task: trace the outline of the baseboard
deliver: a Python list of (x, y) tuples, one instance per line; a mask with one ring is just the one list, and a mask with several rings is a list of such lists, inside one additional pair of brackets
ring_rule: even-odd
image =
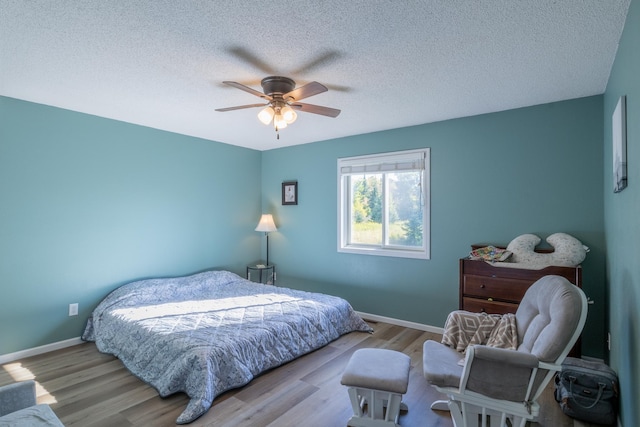
[(405, 327), (411, 328), (428, 332), (442, 334), (444, 330), (440, 327), (437, 327), (403, 320), (387, 317), (361, 312), (356, 312), (359, 316), (366, 320), (370, 320), (376, 322), (382, 322)]
[(0, 355), (0, 365), (15, 361), (21, 359), (53, 351), (83, 343), (80, 337), (69, 339), (41, 346), (23, 350), (17, 352)]

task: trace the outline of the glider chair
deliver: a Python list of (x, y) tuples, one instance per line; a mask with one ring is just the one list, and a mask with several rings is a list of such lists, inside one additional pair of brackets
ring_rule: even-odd
[(524, 427), (525, 423), (536, 419), (539, 414), (538, 398), (556, 372), (560, 370), (561, 364), (577, 340), (583, 328), (587, 314), (587, 300), (582, 290), (561, 276), (545, 276), (533, 284), (526, 292), (515, 314), (517, 337), (517, 350), (477, 345), (468, 346), (464, 354), (433, 340), (425, 341), (423, 348), (423, 359), (424, 375), (428, 382), (447, 396), (449, 400), (433, 402), (432, 409), (448, 409), (456, 427), (489, 426), (494, 427), (501, 426)]

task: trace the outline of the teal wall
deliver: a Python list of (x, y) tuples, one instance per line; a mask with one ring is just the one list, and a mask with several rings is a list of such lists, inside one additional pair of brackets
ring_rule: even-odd
[[(543, 236), (562, 231), (576, 236), (592, 249), (583, 265), (584, 289), (592, 301), (583, 340), (583, 354), (606, 358), (606, 317), (609, 297), (613, 335), (612, 365), (636, 379), (622, 382), (629, 395), (637, 396), (638, 300), (640, 273), (637, 266), (638, 192), (633, 183), (640, 172), (632, 166), (637, 155), (638, 111), (634, 103), (638, 63), (629, 40), (638, 40), (638, 26), (628, 24), (606, 95), (591, 97), (260, 152), (7, 98), (0, 98), (0, 355), (79, 336), (90, 311), (113, 288), (137, 278), (187, 274), (210, 268), (224, 268), (243, 274), (245, 263), (264, 256), (264, 239), (253, 230), (260, 213), (273, 213), (279, 230), (270, 235), (270, 259), (277, 264), (279, 284), (345, 296), (359, 311), (441, 327), (447, 314), (458, 305), (458, 259), (468, 254), (470, 243), (506, 243), (523, 232)], [(337, 253), (337, 158), (422, 147), (431, 147), (431, 259), (427, 261)], [(611, 194), (610, 116), (619, 94), (628, 94), (630, 185), (622, 194)], [(299, 181), (299, 205), (281, 206), (281, 182), (288, 180)], [(80, 316), (67, 317), (68, 303), (80, 302)], [(639, 18), (635, 1), (628, 19)], [(637, 415), (627, 408), (626, 418), (637, 422)]]
[[(612, 340), (610, 362), (619, 375), (621, 394), (621, 419), (624, 426), (640, 426), (640, 338), (640, 151), (640, 57), (638, 47), (640, 40), (640, 2), (632, 0), (616, 58), (604, 98), (604, 186), (607, 283), (609, 290), (609, 328)], [(619, 193), (613, 194), (611, 118), (617, 102), (621, 95), (627, 95), (627, 137), (628, 187)]]
[[(260, 235), (253, 230), (259, 218), (261, 205), (260, 182), (261, 156), (260, 152), (7, 98), (0, 97), (0, 355), (80, 336), (90, 310), (111, 290), (125, 282), (143, 277), (187, 274), (210, 268), (223, 268), (242, 273), (246, 262), (259, 257)], [(80, 303), (80, 316), (68, 318), (68, 304)]]
[[(583, 341), (584, 353), (602, 358), (605, 346), (605, 312), (602, 133), (603, 96), (597, 96), (550, 104), (267, 151), (263, 153), (262, 180), (264, 213), (273, 213), (278, 230), (270, 236), (270, 258), (277, 266), (281, 284), (345, 296), (359, 311), (442, 327), (447, 314), (458, 307), (458, 259), (467, 255), (473, 243), (507, 244), (519, 234), (534, 233), (544, 238), (557, 231), (574, 235), (592, 249), (583, 265), (584, 290), (593, 301)], [(419, 260), (337, 253), (337, 158), (414, 148), (431, 147), (431, 260)], [(299, 205), (281, 206), (281, 183), (286, 180), (299, 180)]]

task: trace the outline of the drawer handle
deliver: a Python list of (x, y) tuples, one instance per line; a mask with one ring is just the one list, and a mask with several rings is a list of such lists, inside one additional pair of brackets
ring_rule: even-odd
[(486, 300), (492, 302), (493, 300), (493, 298), (489, 298)]
[(482, 289), (484, 289), (486, 286), (483, 284), (481, 284), (480, 287)]

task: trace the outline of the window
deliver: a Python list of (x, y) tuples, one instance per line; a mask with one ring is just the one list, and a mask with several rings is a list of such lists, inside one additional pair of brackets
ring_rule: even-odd
[(429, 186), (429, 148), (422, 149), (338, 159), (338, 229), (338, 251), (342, 252), (413, 258), (429, 259), (429, 206), (428, 202)]

